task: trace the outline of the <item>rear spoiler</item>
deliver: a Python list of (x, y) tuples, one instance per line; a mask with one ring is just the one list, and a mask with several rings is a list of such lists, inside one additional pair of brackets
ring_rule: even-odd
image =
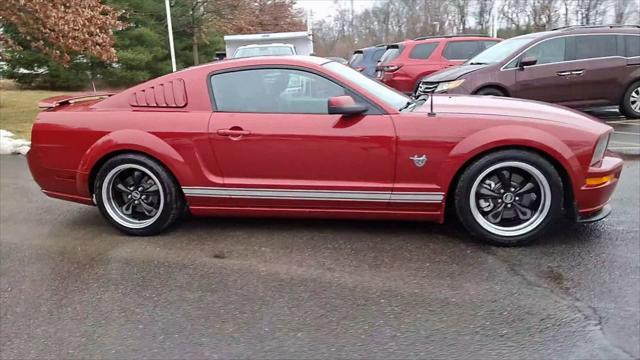
[(113, 95), (116, 93), (106, 92), (92, 92), (90, 93), (79, 93), (56, 96), (41, 100), (38, 104), (38, 108), (47, 109), (54, 108), (66, 104), (70, 104), (81, 101), (85, 101), (97, 99), (102, 99)]

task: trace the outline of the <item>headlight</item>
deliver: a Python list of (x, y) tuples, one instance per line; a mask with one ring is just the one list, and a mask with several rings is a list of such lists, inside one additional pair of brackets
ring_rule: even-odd
[(604, 157), (605, 152), (608, 146), (609, 141), (610, 139), (611, 133), (607, 133), (601, 137), (595, 147), (595, 148), (591, 161), (590, 166), (594, 166), (600, 162)]
[(435, 92), (445, 92), (456, 88), (462, 85), (462, 83), (466, 80), (462, 79), (458, 79), (458, 80), (447, 82), (440, 83), (436, 89)]

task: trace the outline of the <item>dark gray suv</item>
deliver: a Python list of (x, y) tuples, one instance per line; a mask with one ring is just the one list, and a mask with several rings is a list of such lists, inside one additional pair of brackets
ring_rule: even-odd
[(435, 73), (422, 79), (416, 90), (416, 96), (432, 92), (441, 93), (507, 96), (538, 100), (578, 108), (618, 105), (622, 113), (629, 117), (640, 118), (640, 25), (611, 25), (607, 26), (576, 26), (519, 36), (504, 41), (482, 52), (462, 65)]

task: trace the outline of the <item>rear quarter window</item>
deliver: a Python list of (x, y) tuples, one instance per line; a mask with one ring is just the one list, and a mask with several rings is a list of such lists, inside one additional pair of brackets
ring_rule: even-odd
[(452, 41), (448, 42), (443, 52), (443, 57), (450, 60), (466, 60), (471, 58), (479, 53), (485, 49), (484, 41)]
[(636, 57), (640, 56), (640, 35), (625, 35), (624, 37), (625, 51), (625, 56), (630, 57)]
[(438, 42), (432, 42), (430, 43), (416, 44), (409, 54), (409, 59), (428, 59), (439, 44)]

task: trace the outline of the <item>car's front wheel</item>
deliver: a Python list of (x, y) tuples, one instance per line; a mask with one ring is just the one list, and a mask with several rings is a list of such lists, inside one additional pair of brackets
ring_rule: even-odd
[(488, 154), (476, 161), (466, 168), (459, 179), (455, 194), (455, 206), (457, 215), (465, 227), (474, 235), (493, 244), (508, 246), (522, 245), (535, 239), (545, 232), (561, 214), (564, 197), (562, 179), (552, 164), (538, 154), (520, 150), (506, 150)]
[(478, 95), (489, 96), (494, 96), (503, 97), (507, 96), (503, 91), (497, 88), (493, 87), (487, 87), (479, 90), (474, 94)]
[(630, 86), (625, 93), (620, 106), (620, 112), (627, 117), (632, 118), (640, 118), (640, 81), (637, 81)]
[(144, 236), (157, 234), (176, 221), (184, 209), (184, 199), (174, 178), (165, 168), (154, 160), (139, 154), (123, 154), (114, 157), (105, 162), (96, 175), (94, 186), (94, 190), (96, 202), (102, 214), (117, 228), (126, 234)]

